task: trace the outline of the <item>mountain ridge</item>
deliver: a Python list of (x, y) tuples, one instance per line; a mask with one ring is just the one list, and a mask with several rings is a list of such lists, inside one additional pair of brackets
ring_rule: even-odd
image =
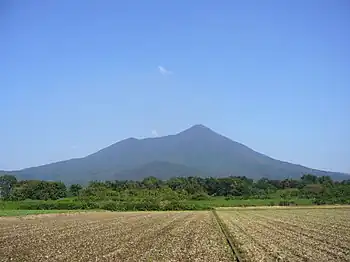
[(239, 175), (257, 179), (265, 176), (272, 179), (291, 178), (297, 178), (306, 173), (311, 173), (315, 175), (328, 175), (337, 180), (350, 179), (349, 175), (343, 173), (324, 171), (310, 168), (300, 165), (278, 160), (257, 152), (243, 144), (234, 141), (227, 137), (217, 133), (204, 125), (198, 124), (176, 134), (160, 137), (139, 139), (130, 137), (110, 145), (84, 157), (61, 161), (44, 165), (6, 172), (16, 175), (20, 179), (60, 180), (69, 183), (85, 183), (91, 180), (136, 179), (141, 179), (147, 174), (152, 176), (152, 171), (158, 173), (158, 177), (162, 179), (167, 178), (171, 175), (182, 174), (186, 176), (197, 175), (219, 177), (217, 176)]

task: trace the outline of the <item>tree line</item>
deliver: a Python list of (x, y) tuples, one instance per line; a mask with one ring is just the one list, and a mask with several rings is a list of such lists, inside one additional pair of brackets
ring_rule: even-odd
[(242, 176), (234, 176), (218, 178), (210, 177), (205, 178), (201, 177), (176, 177), (166, 180), (161, 180), (153, 176), (145, 178), (140, 181), (124, 180), (104, 181), (92, 181), (86, 186), (75, 184), (67, 186), (61, 182), (34, 180), (17, 180), (15, 176), (9, 175), (0, 176), (0, 196), (3, 200), (16, 201), (20, 201), (29, 199), (34, 200), (57, 200), (69, 197), (81, 201), (96, 201), (141, 202), (173, 201), (196, 200), (206, 200), (217, 197), (225, 197), (225, 199), (260, 199), (279, 198), (283, 200), (289, 200), (295, 198), (312, 199), (315, 204), (338, 203), (343, 204), (350, 203), (350, 180), (340, 181), (334, 181), (328, 176), (322, 176), (318, 177), (310, 174), (305, 174), (299, 179), (289, 179), (277, 180), (265, 178), (255, 180)]

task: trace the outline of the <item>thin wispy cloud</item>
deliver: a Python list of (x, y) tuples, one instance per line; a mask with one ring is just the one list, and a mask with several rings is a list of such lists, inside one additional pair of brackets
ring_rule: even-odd
[(169, 75), (173, 74), (173, 72), (169, 70), (168, 71), (165, 67), (161, 66), (158, 66), (158, 68), (159, 72), (163, 75)]
[(157, 131), (158, 130), (153, 129), (155, 130), (152, 130), (151, 132), (154, 137), (158, 137), (159, 135)]

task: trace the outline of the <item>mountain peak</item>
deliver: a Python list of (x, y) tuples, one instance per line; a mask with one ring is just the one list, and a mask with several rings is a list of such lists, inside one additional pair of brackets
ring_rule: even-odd
[(211, 129), (201, 124), (198, 124), (194, 125), (191, 127), (183, 131), (183, 132), (192, 131), (201, 132), (205, 131), (209, 131), (214, 132)]
[(194, 139), (196, 140), (201, 139), (205, 139), (221, 136), (211, 129), (201, 124), (197, 124), (177, 134), (178, 135), (179, 135), (182, 137), (187, 137), (185, 138), (191, 140)]
[(198, 134), (209, 133), (213, 133), (213, 131), (209, 128), (201, 124), (197, 124), (195, 125), (194, 125), (187, 129), (179, 133), (180, 134)]
[(197, 124), (195, 125), (194, 125), (188, 129), (209, 129), (209, 128), (201, 124)]

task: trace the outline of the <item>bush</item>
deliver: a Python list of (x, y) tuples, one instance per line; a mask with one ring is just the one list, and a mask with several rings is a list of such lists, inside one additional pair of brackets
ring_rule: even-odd
[(119, 203), (114, 201), (110, 201), (108, 202), (102, 202), (100, 203), (99, 208), (106, 210), (113, 211), (120, 211), (124, 210), (117, 204)]
[(283, 200), (279, 202), (279, 206), (288, 206), (295, 205), (297, 204), (293, 201)]
[(99, 208), (99, 207), (98, 203), (89, 201), (85, 202), (81, 201), (71, 201), (64, 199), (66, 200), (46, 200), (48, 201), (42, 200), (27, 200), (15, 202), (13, 202), (9, 205), (7, 202), (6, 207), (8, 209), (13, 209), (34, 210), (67, 210), (90, 209), (95, 209)]
[(268, 205), (271, 206), (275, 206), (275, 202), (274, 201), (270, 201)]
[(315, 199), (314, 201), (313, 199), (313, 204), (319, 205), (323, 205), (327, 203), (323, 200), (321, 199)]
[(191, 199), (194, 200), (207, 200), (211, 197), (208, 196), (208, 194), (201, 192), (202, 193), (197, 193), (192, 196)]

